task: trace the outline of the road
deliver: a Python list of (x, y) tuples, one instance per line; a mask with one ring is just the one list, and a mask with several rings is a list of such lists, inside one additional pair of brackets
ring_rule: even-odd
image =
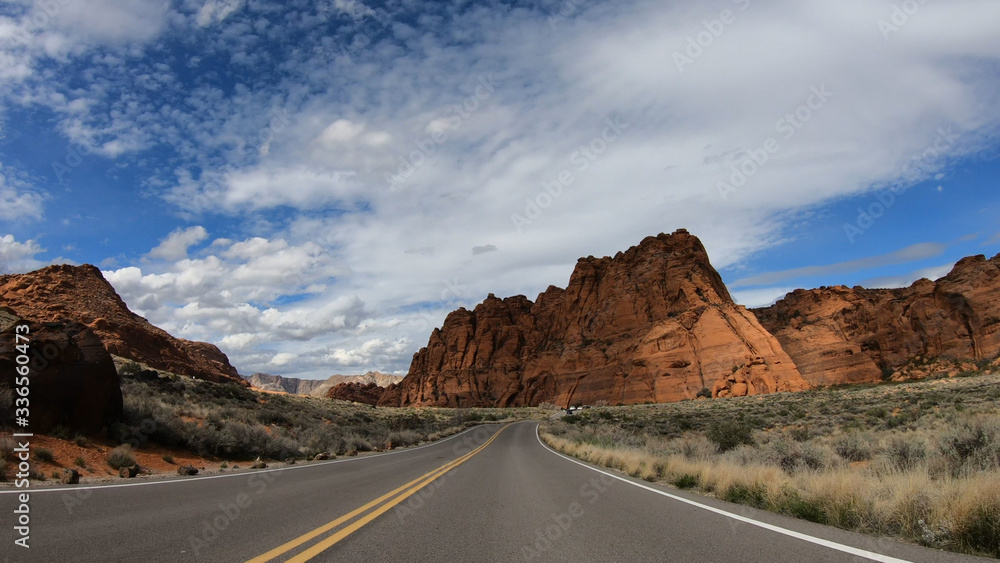
[[(304, 561), (429, 562), (602, 561), (795, 562), (897, 561), (942, 562), (983, 561), (892, 541), (875, 539), (633, 480), (563, 457), (539, 443), (534, 422), (484, 426), (424, 447), (377, 455), (246, 473), (132, 483), (128, 486), (68, 487), (32, 490), (30, 551), (14, 547), (11, 526), (4, 525), (5, 544), (0, 558), (9, 561), (202, 561), (223, 562)], [(0, 492), (1, 517), (13, 522), (16, 497), (7, 490)]]

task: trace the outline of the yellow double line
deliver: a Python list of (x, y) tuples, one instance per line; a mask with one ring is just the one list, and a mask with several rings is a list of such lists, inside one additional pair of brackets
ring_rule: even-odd
[(471, 452), (428, 473), (340, 517), (297, 538), (248, 561), (247, 563), (265, 563), (300, 546), (305, 543), (332, 530), (378, 506), (375, 510), (286, 561), (286, 563), (302, 563), (310, 560), (410, 497), (429, 484), (449, 471), (465, 462), (491, 444), (508, 426), (504, 426), (485, 443)]

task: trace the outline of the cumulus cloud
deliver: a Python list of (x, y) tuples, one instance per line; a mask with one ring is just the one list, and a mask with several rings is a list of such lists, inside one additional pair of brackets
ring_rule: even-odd
[(40, 219), (42, 215), (44, 197), (37, 193), (27, 190), (22, 182), (14, 180), (9, 182), (0, 163), (0, 220), (13, 221)]
[[(904, 27), (886, 37), (877, 22), (892, 15), (888, 5), (861, 0), (732, 4), (737, 17), (702, 51), (688, 53), (689, 41), (720, 13), (702, 3), (643, 0), (582, 4), (568, 17), (555, 17), (546, 3), (514, 8), (501, 3), (424, 3), (417, 14), (405, 2), (376, 10), (356, 0), (334, 0), (335, 17), (285, 2), (187, 1), (179, 13), (137, 10), (153, 4), (133, 0), (111, 10), (113, 25), (83, 24), (79, 35), (58, 26), (33, 34), (31, 50), (0, 50), (0, 74), (31, 86), (18, 91), (18, 102), (52, 108), (66, 137), (95, 154), (118, 159), (156, 147), (170, 154), (148, 180), (148, 192), (197, 224), (222, 215), (236, 225), (192, 258), (185, 251), (208, 238), (181, 230), (150, 252), (148, 263), (107, 273), (128, 303), (179, 334), (221, 342), (247, 372), (281, 363), (283, 373), (316, 373), (331, 365), (363, 365), (398, 371), (450, 308), (474, 305), (488, 293), (536, 295), (550, 284), (565, 284), (579, 255), (612, 255), (649, 235), (685, 226), (703, 239), (719, 269), (735, 265), (785, 239), (793, 213), (884, 187), (936, 177), (949, 162), (993, 145), (1000, 123), (997, 30), (1000, 4), (972, 0), (923, 4)], [(940, 246), (928, 245), (884, 256), (747, 277), (734, 284), (745, 304), (764, 304), (798, 276), (832, 276), (877, 265), (940, 257)], [(157, 38), (171, 29), (197, 47), (200, 56), (226, 60), (184, 83), (168, 60), (134, 61), (114, 45)], [(87, 93), (61, 85), (76, 83), (37, 76), (37, 59), (86, 53)], [(245, 89), (232, 69), (249, 66), (267, 79)]]
[(375, 11), (370, 8), (358, 0), (334, 0), (334, 6), (338, 11), (356, 19), (362, 19), (362, 18), (375, 15)]
[(44, 265), (44, 263), (33, 258), (44, 250), (36, 241), (30, 240), (23, 242), (18, 242), (13, 235), (8, 234), (0, 237), (0, 274), (18, 273), (36, 269)]
[(150, 251), (149, 257), (154, 258), (160, 258), (166, 260), (179, 260), (187, 257), (188, 249), (192, 246), (205, 240), (208, 238), (208, 232), (201, 226), (196, 226), (185, 229), (178, 229), (172, 232), (156, 247)]
[(220, 22), (224, 20), (243, 6), (245, 0), (208, 0), (199, 10), (196, 17), (197, 24), (202, 27), (215, 23)]

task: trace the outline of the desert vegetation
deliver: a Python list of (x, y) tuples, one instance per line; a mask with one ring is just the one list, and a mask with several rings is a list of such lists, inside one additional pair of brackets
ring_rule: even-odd
[(234, 384), (217, 384), (169, 374), (152, 377), (126, 363), (126, 369), (121, 370), (124, 413), (122, 422), (111, 429), (113, 440), (139, 449), (148, 444), (185, 448), (201, 456), (234, 461), (256, 459), (288, 460), (312, 458), (318, 454), (345, 455), (412, 445), (446, 436), (479, 422), (505, 420), (530, 416), (534, 409), (465, 409), (385, 409), (319, 398), (262, 393)]
[(962, 377), (816, 390), (809, 392), (729, 399), (688, 401), (674, 404), (592, 408), (543, 425), (543, 439), (562, 452), (651, 481), (662, 482), (734, 502), (864, 533), (903, 538), (929, 546), (1000, 558), (1000, 375), (964, 373)]

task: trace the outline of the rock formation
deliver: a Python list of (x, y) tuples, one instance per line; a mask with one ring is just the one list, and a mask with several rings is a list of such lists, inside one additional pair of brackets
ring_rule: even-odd
[[(14, 389), (17, 378), (17, 358), (24, 350), (17, 350), (16, 326), (25, 324), (29, 327), (28, 338), (29, 375), (30, 425), (25, 431), (45, 433), (60, 425), (77, 432), (95, 434), (121, 419), (123, 406), (119, 377), (110, 354), (105, 350), (99, 337), (90, 329), (79, 323), (67, 321), (41, 324), (34, 322), (20, 321), (11, 310), (0, 310), (0, 388)], [(15, 414), (11, 408), (9, 415)]]
[(386, 389), (373, 383), (369, 383), (349, 382), (336, 385), (327, 392), (326, 397), (333, 399), (355, 402), (371, 405), (376, 405), (384, 393)]
[(754, 311), (763, 326), (776, 336), (784, 349), (793, 359), (805, 379), (815, 385), (825, 385), (876, 381), (888, 377), (916, 356), (975, 360), (992, 359), (1000, 350), (1000, 255), (988, 260), (982, 255), (961, 259), (948, 275), (934, 282), (926, 279), (919, 280), (906, 289), (869, 289), (840, 286), (794, 291), (772, 306)]
[(386, 374), (375, 371), (370, 371), (361, 375), (334, 375), (325, 380), (309, 380), (259, 373), (254, 374), (247, 379), (253, 388), (265, 391), (322, 397), (326, 397), (328, 393), (333, 387), (343, 384), (355, 383), (362, 385), (373, 384), (379, 388), (383, 388), (402, 380), (402, 376)]
[(441, 328), (433, 330), (427, 346), (415, 354), (408, 375), (399, 385), (387, 388), (379, 405), (427, 405), (456, 407), (536, 405), (548, 401), (562, 406), (603, 401), (615, 404), (676, 401), (694, 397), (705, 388), (717, 396), (736, 396), (802, 390), (809, 386), (773, 336), (763, 329), (752, 313), (734, 303), (700, 241), (683, 229), (672, 234), (646, 238), (639, 245), (611, 258), (580, 258), (565, 290), (551, 286), (533, 302), (521, 295), (500, 300), (492, 294), (472, 311), (460, 309), (449, 314)]
[(237, 382), (246, 385), (224, 353), (212, 344), (177, 339), (130, 311), (126, 305), (96, 267), (89, 265), (80, 266), (58, 265), (25, 274), (0, 276), (0, 305), (9, 307), (23, 318), (42, 323), (70, 320), (80, 322), (92, 329), (109, 353), (143, 363), (153, 368), (216, 382)]

